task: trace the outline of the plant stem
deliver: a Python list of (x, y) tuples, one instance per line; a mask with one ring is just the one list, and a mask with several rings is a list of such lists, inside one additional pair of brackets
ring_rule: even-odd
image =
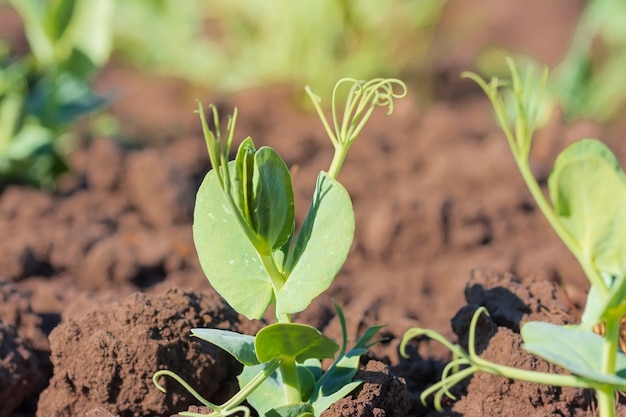
[(481, 371), (501, 376), (512, 379), (525, 381), (539, 384), (559, 386), (564, 387), (585, 388), (589, 388), (589, 384), (585, 381), (574, 375), (564, 375), (525, 370), (503, 365), (495, 364), (475, 356), (472, 360), (473, 364)]
[(345, 145), (341, 144), (335, 146), (335, 150), (333, 158), (330, 166), (328, 171), (328, 175), (333, 179), (337, 179), (339, 173), (347, 155), (350, 145), (350, 144)]
[(605, 335), (603, 345), (602, 372), (608, 375), (614, 375), (616, 371), (616, 361), (618, 344), (621, 321), (621, 316), (616, 319), (611, 318), (605, 321)]
[[(370, 118), (376, 107), (388, 107), (388, 115), (393, 112), (393, 99), (405, 97), (407, 93), (407, 87), (402, 81), (395, 79), (386, 79), (378, 78), (368, 81), (360, 81), (350, 78), (345, 78), (338, 81), (333, 90), (331, 103), (333, 128), (329, 123), (320, 105), (321, 99), (313, 93), (311, 89), (307, 86), (305, 90), (311, 99), (313, 105), (335, 149), (335, 153), (328, 172), (331, 178), (336, 179), (350, 148)], [(338, 117), (338, 90), (345, 82), (351, 85), (345, 104), (341, 124)], [(393, 90), (394, 86), (400, 87), (399, 93)]]
[(223, 410), (231, 409), (239, 405), (269, 377), (278, 369), (281, 364), (280, 359), (275, 359), (272, 361), (267, 363), (266, 367), (243, 387), (240, 391), (220, 407)]
[(614, 389), (609, 386), (605, 389), (596, 389), (595, 391), (597, 395), (598, 401), (598, 411), (600, 417), (615, 417), (615, 393)]
[(302, 399), (300, 387), (300, 383), (295, 359), (291, 358), (283, 358), (279, 370), (281, 374), (283, 382), (283, 387), (287, 404), (294, 404), (302, 402)]
[[(153, 376), (153, 382), (160, 391), (165, 392), (165, 388), (158, 383), (158, 379), (162, 376), (169, 376), (179, 383), (199, 401), (204, 405), (210, 407), (214, 412), (208, 415), (226, 416), (238, 411), (244, 411), (244, 414), (249, 415), (246, 407), (240, 407), (240, 404), (269, 377), (278, 369), (281, 362), (278, 358), (268, 362), (264, 369), (260, 372), (237, 393), (222, 405), (213, 404), (204, 398), (180, 377), (176, 374), (168, 370), (161, 370), (156, 372)], [(186, 413), (180, 415), (198, 415), (194, 413)]]
[(21, 98), (19, 93), (10, 92), (3, 98), (3, 102), (0, 105), (0, 153), (3, 153), (9, 146), (16, 132), (18, 125), (22, 106), (24, 101), (23, 96)]
[(548, 202), (543, 193), (533, 174), (527, 159), (523, 159), (514, 152), (514, 157), (524, 180), (532, 196), (545, 217), (548, 221), (553, 229), (571, 252), (577, 258), (587, 277), (592, 281), (592, 285), (599, 291), (598, 295), (602, 298), (608, 297), (608, 289), (604, 281), (593, 267), (590, 267), (588, 261), (581, 256), (583, 252), (576, 241), (562, 225), (552, 207)]
[(266, 251), (259, 247), (255, 247), (261, 261), (271, 281), (274, 290), (274, 294), (279, 294), (278, 293), (283, 286), (285, 282), (285, 278), (283, 274), (279, 271), (273, 258), (271, 254), (265, 253)]
[[(612, 317), (605, 320), (605, 335), (603, 344), (602, 359), (602, 373), (608, 375), (615, 375), (616, 369), (616, 363), (619, 334), (621, 323), (621, 316), (616, 318)], [(599, 416), (603, 417), (613, 417), (615, 414), (615, 387), (607, 385), (595, 389), (598, 399)]]

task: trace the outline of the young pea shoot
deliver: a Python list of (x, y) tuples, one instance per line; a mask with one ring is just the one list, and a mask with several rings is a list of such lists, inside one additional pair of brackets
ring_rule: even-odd
[[(320, 105), (321, 99), (313, 93), (308, 86), (304, 88), (312, 101), (318, 114), (335, 149), (335, 153), (328, 172), (329, 176), (336, 179), (350, 148), (368, 121), (376, 107), (380, 106), (389, 108), (386, 114), (390, 115), (393, 111), (394, 99), (405, 97), (407, 92), (405, 84), (401, 80), (377, 78), (363, 83), (350, 78), (345, 78), (338, 81), (333, 91), (332, 98), (332, 113), (333, 129), (329, 124)], [(337, 100), (339, 89), (344, 83), (351, 84), (341, 122), (338, 117)], [(395, 92), (395, 88), (400, 89)]]
[[(510, 378), (552, 385), (593, 389), (597, 393), (599, 414), (603, 417), (613, 417), (615, 413), (615, 393), (626, 390), (626, 355), (618, 350), (620, 322), (626, 311), (626, 216), (623, 209), (626, 205), (626, 177), (614, 155), (605, 145), (594, 139), (584, 139), (567, 147), (557, 158), (548, 181), (549, 194), (552, 204), (548, 202), (530, 168), (529, 158), (535, 128), (545, 114), (547, 98), (544, 94), (548, 74), (545, 70), (540, 74), (531, 67), (521, 76), (512, 60), (507, 60), (512, 77), (510, 82), (494, 78), (488, 83), (476, 74), (468, 73), (463, 74), (478, 83), (488, 96), (524, 180), (542, 212), (561, 239), (579, 261), (591, 285), (581, 323), (577, 325), (560, 326), (541, 322), (529, 322), (522, 327), (521, 332), (525, 350), (569, 371), (573, 375), (557, 375), (516, 369), (482, 360), (475, 352), (474, 341), (477, 317), (488, 312), (483, 308), (476, 310), (470, 329), (469, 353), (445, 340), (442, 336), (430, 330), (415, 328), (405, 334), (401, 346), (403, 354), (408, 340), (419, 335), (426, 335), (441, 342), (454, 353), (455, 358), (445, 369), (441, 381), (422, 393), (422, 399), (435, 392), (435, 405), (440, 408), (442, 395), (451, 396), (449, 388), (475, 372), (486, 372)], [(592, 329), (602, 321), (605, 326), (605, 338), (595, 334)]]
[[(335, 154), (328, 173), (320, 171), (309, 211), (299, 231), (295, 235), (294, 198), (290, 173), (285, 163), (275, 151), (267, 146), (256, 149), (250, 137), (242, 142), (233, 161), (228, 161), (234, 134), (237, 112), (229, 119), (223, 140), (216, 108), (211, 106), (216, 132), (209, 130), (202, 106), (198, 108), (213, 169), (207, 174), (198, 191), (194, 213), (193, 235), (201, 266), (212, 285), (235, 310), (250, 319), (262, 319), (273, 304), (276, 322), (264, 327), (255, 337), (218, 329), (192, 329), (193, 335), (224, 349), (245, 366), (239, 377), (240, 391), (223, 405), (211, 404), (170, 370), (157, 371), (153, 377), (154, 382), (161, 391), (160, 376), (170, 376), (180, 383), (201, 402), (213, 410), (212, 416), (227, 416), (240, 411), (247, 417), (251, 411), (242, 404), (245, 399), (261, 415), (275, 415), (295, 417), (306, 415), (318, 416), (334, 402), (348, 394), (361, 383), (352, 379), (358, 368), (360, 356), (375, 342), (370, 342), (381, 326), (370, 327), (352, 348), (348, 349), (345, 319), (339, 305), (334, 305), (344, 333), (341, 346), (309, 325), (292, 323), (292, 315), (305, 310), (312, 300), (328, 288), (347, 257), (354, 236), (354, 214), (349, 194), (336, 179), (349, 150), (377, 106), (387, 106), (389, 114), (393, 109), (393, 99), (406, 96), (406, 85), (396, 79), (376, 79), (369, 82), (343, 78), (334, 88), (332, 105), (334, 133), (330, 128), (320, 107), (320, 99), (306, 88), (335, 147)], [(340, 126), (338, 117), (337, 88), (347, 83), (351, 85)], [(321, 360), (336, 358), (326, 372), (322, 373)]]

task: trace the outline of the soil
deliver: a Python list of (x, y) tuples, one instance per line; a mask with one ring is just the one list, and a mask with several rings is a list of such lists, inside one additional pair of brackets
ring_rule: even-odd
[[(301, 225), (318, 171), (329, 167), (332, 149), (316, 116), (298, 106), (290, 89), (274, 85), (228, 95), (213, 93), (177, 80), (141, 73), (116, 60), (97, 79), (99, 90), (121, 92), (110, 108), (120, 124), (123, 141), (102, 137), (90, 138), (71, 155), (72, 174), (63, 178), (54, 194), (12, 185), (0, 193), (0, 301), (0, 416), (168, 416), (185, 409), (203, 411), (173, 380), (166, 381), (167, 395), (156, 390), (150, 378), (157, 369), (172, 369), (214, 402), (224, 401), (234, 390), (238, 366), (224, 353), (188, 336), (192, 327), (211, 326), (254, 334), (261, 324), (244, 319), (227, 306), (211, 288), (199, 267), (190, 231), (196, 189), (210, 167), (199, 123), (193, 112), (195, 98), (216, 103), (223, 114), (239, 107), (237, 141), (251, 135), (257, 145), (273, 146), (293, 171), (297, 222)], [(410, 95), (397, 103), (393, 116), (376, 113), (350, 154), (339, 179), (351, 194), (356, 215), (356, 237), (347, 262), (330, 289), (294, 319), (315, 326), (331, 337), (340, 337), (340, 327), (331, 299), (343, 306), (352, 340), (371, 325), (386, 325), (380, 334), (388, 339), (372, 348), (362, 361), (361, 388), (326, 411), (324, 416), (435, 416), (432, 400), (422, 406), (419, 393), (438, 380), (450, 354), (434, 341), (422, 340), (409, 344), (410, 359), (402, 359), (397, 351), (401, 337), (412, 326), (432, 328), (453, 341), (466, 345), (469, 319), (478, 306), (486, 306), (492, 315), (480, 321), (477, 344), (481, 356), (499, 363), (548, 372), (562, 371), (520, 350), (519, 327), (528, 320), (576, 323), (589, 286), (578, 264), (549, 227), (526, 190), (508, 149), (492, 118), (489, 103), (475, 86), (458, 78), (460, 71), (475, 69), (475, 57), (486, 46), (504, 46), (554, 65), (562, 56), (584, 2), (531, 0), (527, 2), (449, 0), (425, 73), (409, 81)], [(458, 400), (445, 402), (444, 416), (595, 416), (594, 397), (587, 391), (538, 386), (480, 374), (455, 389)], [(539, 136), (532, 156), (534, 173), (544, 185), (555, 155), (568, 144), (583, 137), (600, 137), (626, 163), (625, 117), (603, 126), (590, 121), (562, 122), (557, 116)], [(1, 24), (16, 44), (24, 44), (17, 25)], [(15, 21), (2, 12), (0, 22)]]

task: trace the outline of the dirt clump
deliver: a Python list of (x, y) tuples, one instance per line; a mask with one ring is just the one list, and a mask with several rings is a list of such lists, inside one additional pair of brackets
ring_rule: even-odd
[(237, 384), (235, 377), (240, 371), (241, 365), (225, 352), (211, 345), (190, 336), (190, 329), (198, 327), (212, 327), (252, 333), (256, 331), (254, 324), (244, 321), (213, 292), (201, 295), (173, 287), (161, 294), (152, 295), (136, 293), (119, 302), (89, 313), (78, 319), (70, 319), (56, 327), (50, 336), (52, 356), (55, 372), (49, 387), (41, 394), (36, 416), (76, 416), (98, 408), (122, 417), (168, 415), (185, 408), (195, 400), (173, 380), (163, 380), (168, 393), (163, 394), (152, 384), (152, 376), (157, 370), (168, 369), (180, 375), (192, 386), (208, 398), (218, 402), (225, 400), (236, 392)]
[(412, 404), (412, 398), (404, 380), (392, 374), (387, 365), (379, 361), (371, 360), (355, 374), (355, 380), (363, 380), (363, 384), (350, 396), (343, 398), (332, 404), (330, 408), (322, 413), (322, 417), (402, 417), (406, 416)]
[(0, 403), (3, 407), (0, 411), (0, 416), (8, 416), (25, 402), (32, 404), (36, 403), (37, 396), (45, 388), (52, 373), (52, 367), (49, 357), (50, 350), (47, 336), (42, 329), (44, 324), (42, 317), (34, 313), (31, 306), (31, 301), (28, 295), (19, 290), (16, 285), (10, 282), (0, 280)]
[(28, 397), (38, 394), (46, 384), (48, 377), (42, 369), (36, 352), (28, 340), (19, 335), (16, 328), (0, 319), (0, 405), (0, 417), (9, 417)]
[[(557, 374), (567, 374), (564, 370), (524, 351), (519, 330), (524, 323), (537, 320), (561, 325), (576, 323), (577, 315), (561, 289), (551, 281), (520, 280), (511, 274), (499, 274), (491, 271), (475, 270), (464, 292), (468, 302), (452, 320), (452, 326), (462, 346), (467, 350), (467, 336), (472, 315), (480, 305), (486, 307), (491, 315), (481, 317), (476, 333), (476, 350), (483, 359), (520, 369)], [(467, 384), (467, 394), (449, 408), (449, 412), (467, 417), (480, 416), (542, 416), (553, 415), (576, 416), (591, 416), (596, 415), (592, 392), (587, 390), (545, 385), (509, 379), (486, 373), (476, 373)], [(621, 412), (626, 411), (621, 405), (617, 414)]]

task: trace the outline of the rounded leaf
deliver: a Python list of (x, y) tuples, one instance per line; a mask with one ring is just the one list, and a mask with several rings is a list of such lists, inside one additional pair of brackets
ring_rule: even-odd
[(197, 328), (191, 330), (194, 336), (213, 344), (224, 350), (230, 354), (241, 363), (248, 366), (258, 365), (259, 363), (254, 350), (254, 337), (226, 330), (209, 328)]
[(626, 389), (626, 380), (623, 376), (626, 372), (626, 355), (621, 352), (617, 354), (616, 363), (616, 374), (610, 375), (602, 372), (602, 363), (604, 344), (603, 338), (589, 330), (584, 330), (574, 326), (568, 327), (542, 322), (529, 322), (522, 327), (521, 334), (524, 342), (523, 349), (563, 368), (575, 375), (581, 376), (598, 383), (609, 384), (622, 390)]
[(216, 173), (212, 170), (205, 177), (198, 191), (194, 212), (193, 236), (200, 263), (205, 274), (216, 291), (237, 311), (250, 319), (261, 319), (273, 297), (271, 281), (259, 258), (258, 253), (243, 228), (220, 186)]
[(262, 147), (254, 154), (254, 170), (252, 174), (253, 196), (252, 211), (251, 215), (253, 220), (255, 230), (260, 237), (266, 241), (271, 249), (277, 249), (290, 239), (292, 233), (294, 221), (294, 197), (291, 180), (291, 176), (285, 163), (279, 155), (272, 149), (268, 147)]
[(321, 172), (318, 178), (313, 200), (307, 216), (296, 238), (292, 249), (288, 256), (286, 268), (289, 275), (284, 285), (277, 295), (277, 314), (293, 314), (304, 310), (313, 299), (328, 288), (343, 265), (350, 249), (353, 240), (355, 223), (351, 199), (343, 186), (324, 172)]
[(564, 150), (557, 159), (548, 182), (551, 197), (555, 210), (563, 225), (577, 242), (581, 248), (583, 258), (591, 261), (601, 272), (618, 277), (626, 274), (626, 232), (626, 178), (614, 155), (602, 142), (590, 138), (575, 143)]
[(331, 339), (325, 336), (312, 326), (302, 324), (290, 323), (277, 323), (268, 326), (260, 330), (257, 334), (255, 340), (255, 351), (260, 362), (267, 362), (279, 357), (284, 357), (293, 359), (297, 362), (301, 363), (308, 359), (317, 359), (332, 358), (339, 348), (339, 345)]

